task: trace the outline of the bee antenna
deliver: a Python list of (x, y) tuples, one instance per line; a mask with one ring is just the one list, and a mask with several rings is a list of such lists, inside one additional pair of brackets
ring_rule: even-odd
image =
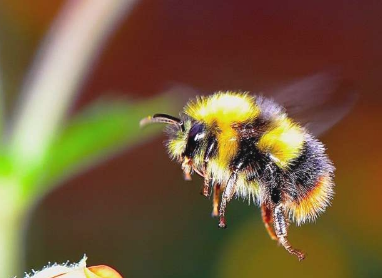
[(148, 124), (155, 123), (164, 123), (168, 124), (177, 125), (183, 132), (185, 131), (183, 122), (178, 118), (174, 117), (170, 115), (164, 114), (156, 114), (152, 116), (150, 116), (145, 118), (140, 121), (140, 126), (142, 127)]

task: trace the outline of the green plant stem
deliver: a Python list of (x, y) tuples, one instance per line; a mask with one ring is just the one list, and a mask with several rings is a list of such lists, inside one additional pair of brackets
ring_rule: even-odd
[(15, 121), (10, 134), (9, 150), (25, 164), (32, 164), (40, 160), (46, 151), (52, 138), (67, 115), (80, 88), (90, 70), (92, 65), (111, 32), (122, 17), (132, 10), (135, 0), (114, 0), (102, 1), (72, 0), (67, 2), (47, 34), (24, 84), (21, 94), (21, 98), (16, 113)]
[(2, 188), (0, 192), (0, 198), (2, 201), (2, 208), (0, 211), (0, 261), (1, 277), (7, 278), (18, 277), (23, 277), (20, 272), (23, 266), (20, 266), (22, 254), (23, 223), (24, 217), (23, 212), (27, 212), (21, 208), (22, 201), (21, 203), (19, 199), (21, 195), (18, 191), (14, 191), (17, 185), (6, 180), (1, 180)]
[(0, 227), (0, 257), (2, 277), (9, 278), (16, 276), (21, 277), (21, 273), (16, 272), (21, 270), (17, 262), (21, 262), (21, 248), (22, 248), (20, 240), (21, 234), (20, 227), (22, 224), (19, 217), (16, 217), (12, 215), (0, 215), (0, 220), (2, 224)]

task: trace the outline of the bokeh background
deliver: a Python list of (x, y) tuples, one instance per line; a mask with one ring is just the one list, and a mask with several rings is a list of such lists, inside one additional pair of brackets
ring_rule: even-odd
[[(241, 201), (233, 201), (228, 208), (228, 230), (219, 230), (215, 219), (210, 218), (211, 201), (198, 194), (202, 180), (197, 177), (191, 182), (184, 182), (179, 166), (169, 160), (161, 142), (166, 138), (160, 135), (130, 147), (93, 168), (67, 180), (43, 197), (30, 214), (24, 246), (26, 263), (23, 270), (38, 269), (50, 262), (78, 261), (86, 252), (89, 265), (107, 264), (120, 271), (125, 277), (382, 277), (382, 154), (381, 147), (382, 1), (374, 1), (237, 1), (143, 0), (117, 25), (90, 71), (72, 110), (79, 111), (89, 103), (105, 96), (141, 100), (157, 95), (172, 84), (183, 84), (205, 92), (228, 89), (258, 91), (334, 67), (357, 88), (360, 98), (351, 113), (321, 138), (336, 166), (336, 194), (332, 206), (314, 223), (290, 228), (290, 242), (307, 252), (307, 259), (300, 263), (269, 239), (261, 221), (260, 210)], [(63, 5), (64, 1), (38, 0), (32, 2), (1, 0), (0, 5), (0, 47), (3, 85), (7, 98), (7, 113), (11, 113), (24, 77), (44, 36)]]

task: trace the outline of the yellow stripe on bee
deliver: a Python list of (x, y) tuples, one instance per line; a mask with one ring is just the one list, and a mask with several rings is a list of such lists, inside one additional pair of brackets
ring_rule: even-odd
[(287, 167), (289, 162), (299, 156), (304, 143), (304, 132), (302, 128), (296, 124), (291, 120), (285, 116), (283, 116), (275, 121), (274, 126), (260, 138), (258, 143), (258, 147), (261, 151), (270, 153), (274, 161), (279, 167), (283, 168)]
[(314, 220), (320, 213), (324, 212), (325, 208), (328, 206), (333, 195), (333, 183), (332, 178), (328, 175), (320, 177), (314, 188), (308, 193), (306, 197), (298, 202), (297, 201), (293, 201), (287, 204), (287, 208), (292, 219), (299, 225), (303, 223), (307, 220)]
[(228, 165), (232, 158), (237, 154), (238, 148), (238, 140), (236, 131), (235, 131), (229, 126), (220, 126), (221, 132), (217, 135), (218, 147), (219, 145), (218, 152), (218, 156), (217, 156), (220, 167), (227, 167), (230, 165)]
[(207, 97), (200, 97), (195, 101), (188, 104), (185, 108), (185, 113), (191, 117), (208, 125), (216, 124), (220, 127), (228, 124), (244, 122), (255, 118), (259, 115), (260, 111), (252, 97), (245, 93), (239, 93), (228, 91), (226, 92), (218, 92), (211, 96)]
[(226, 165), (221, 163), (221, 160), (217, 159), (219, 158), (215, 158), (209, 161), (207, 168), (207, 173), (213, 178), (215, 182), (219, 183), (223, 186), (225, 186), (225, 182), (229, 179), (230, 175), (230, 171), (228, 170)]

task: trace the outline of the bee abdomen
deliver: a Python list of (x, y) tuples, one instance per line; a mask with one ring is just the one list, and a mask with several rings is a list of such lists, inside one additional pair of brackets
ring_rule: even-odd
[(287, 194), (289, 197), (287, 201), (289, 213), (292, 219), (296, 221), (298, 225), (308, 220), (314, 220), (320, 213), (324, 211), (329, 204), (334, 193), (333, 190), (334, 185), (333, 180), (335, 168), (327, 156), (323, 144), (309, 135), (307, 135), (301, 154), (288, 168), (289, 175), (295, 186), (289, 188)]

